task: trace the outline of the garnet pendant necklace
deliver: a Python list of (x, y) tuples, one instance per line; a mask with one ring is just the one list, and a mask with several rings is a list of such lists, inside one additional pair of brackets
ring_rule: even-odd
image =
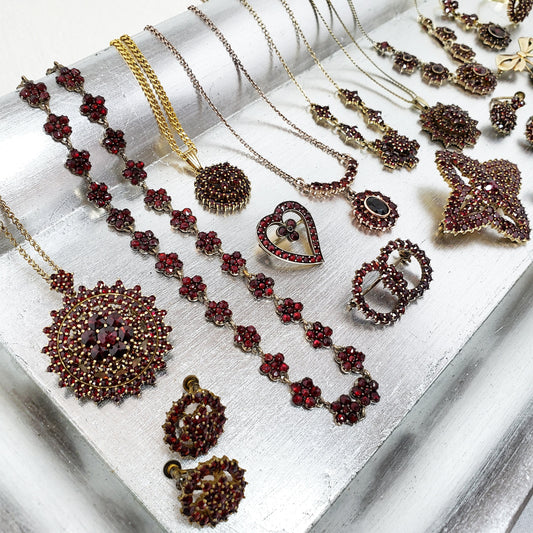
[[(357, 127), (341, 123), (331, 112), (329, 106), (323, 106), (313, 103), (296, 78), (279, 50), (261, 18), (247, 0), (240, 0), (241, 4), (247, 9), (259, 26), (263, 33), (271, 50), (275, 53), (291, 80), (307, 102), (309, 110), (316, 123), (333, 131), (348, 145), (364, 149), (380, 158), (383, 165), (386, 169), (392, 170), (404, 168), (411, 169), (418, 163), (417, 155), (419, 147), (418, 142), (400, 134), (385, 122), (380, 111), (369, 108), (363, 101), (356, 91), (350, 91), (343, 89), (338, 85), (327, 71), (310, 45), (288, 4), (283, 0), (281, 2), (288, 14), (295, 29), (302, 39), (309, 53), (321, 71), (333, 86), (337, 95), (346, 106), (361, 113), (367, 125), (382, 132), (383, 137), (374, 141), (366, 140)], [(354, 95), (352, 99), (353, 105), (347, 105), (345, 97), (348, 93)]]
[[(420, 112), (421, 129), (430, 135), (431, 140), (442, 143), (445, 147), (454, 146), (462, 150), (466, 146), (474, 146), (482, 132), (477, 129), (478, 121), (471, 118), (467, 111), (454, 104), (450, 105), (439, 103), (431, 107), (419, 95), (392, 77), (377, 65), (373, 60), (361, 47), (350, 32), (330, 0), (327, 1), (328, 6), (337, 18), (350, 39), (370, 63), (384, 76), (385, 80), (376, 76), (363, 69), (351, 56), (334, 33), (323, 15), (318, 9), (314, 0), (309, 0), (313, 8), (332, 37), (352, 64), (365, 76), (382, 89), (399, 99), (411, 105)], [(348, 0), (353, 17), (361, 32), (370, 42), (374, 42), (367, 34), (360, 22), (352, 1)], [(409, 55), (405, 59), (408, 64), (412, 60), (412, 64), (409, 68), (415, 68), (417, 59)], [(409, 97), (404, 96), (384, 85), (384, 80)]]
[(0, 220), (0, 230), (22, 256), (49, 285), (51, 289), (63, 294), (63, 307), (50, 313), (53, 319), (52, 324), (43, 330), (49, 339), (48, 343), (41, 351), (50, 357), (49, 371), (58, 374), (60, 387), (70, 387), (77, 398), (89, 399), (97, 403), (107, 400), (120, 401), (129, 395), (140, 395), (142, 385), (155, 383), (155, 374), (165, 368), (164, 356), (172, 347), (167, 340), (171, 327), (164, 324), (165, 310), (159, 310), (155, 305), (155, 296), (144, 297), (139, 286), (127, 289), (120, 280), (109, 286), (100, 281), (92, 290), (81, 286), (75, 291), (73, 275), (59, 268), (38, 245), (0, 196), (0, 209), (40, 257), (55, 272), (50, 275), (22, 249), (8, 227)]
[[(247, 204), (250, 196), (251, 185), (243, 171), (227, 162), (206, 167), (202, 167), (197, 155), (197, 148), (183, 128), (168, 98), (158, 101), (150, 87), (150, 82), (154, 83), (154, 74), (149, 64), (139, 63), (139, 57), (135, 54), (136, 46), (129, 47), (129, 38), (111, 42), (131, 68), (137, 80), (142, 80), (141, 86), (156, 119), (161, 134), (167, 141), (171, 149), (184, 161), (195, 176), (195, 195), (200, 204), (211, 212), (228, 214), (240, 210)], [(57, 83), (69, 91), (79, 93), (84, 99), (79, 111), (92, 122), (100, 124), (110, 132), (104, 146), (112, 153), (120, 156), (125, 163), (124, 175), (133, 181), (141, 182), (147, 177), (143, 167), (125, 157), (124, 152), (126, 144), (121, 135), (109, 129), (105, 99), (101, 96), (93, 96), (84, 90), (84, 80), (78, 69), (70, 69), (57, 63), (46, 74), (57, 72)], [(176, 142), (173, 132), (185, 143), (185, 150), (181, 149)], [(143, 68), (149, 81), (145, 80), (141, 68)]]
[[(146, 26), (146, 30), (150, 32), (165, 45), (181, 64), (195, 88), (202, 96), (222, 122), (237, 139), (244, 146), (249, 150), (258, 162), (284, 179), (302, 193), (318, 199), (326, 199), (340, 195), (344, 196), (351, 206), (355, 221), (369, 229), (381, 231), (386, 230), (393, 226), (398, 216), (396, 204), (388, 197), (379, 193), (380, 200), (387, 205), (387, 214), (383, 216), (373, 210), (372, 204), (365, 204), (360, 212), (360, 204), (354, 202), (353, 198), (356, 194), (350, 187), (356, 175), (358, 164), (356, 160), (349, 155), (340, 153), (305, 132), (279, 111), (251, 77), (221, 32), (207, 16), (194, 6), (190, 6), (189, 10), (193, 12), (213, 31), (224, 46), (238, 68), (262, 98), (291, 128), (296, 134), (314, 146), (336, 159), (345, 169), (344, 175), (340, 180), (331, 182), (317, 182), (307, 183), (301, 177), (295, 178), (287, 173), (262, 156), (243, 139), (231, 126), (206, 93), (184, 58), (170, 41), (153, 26)], [(382, 223), (373, 225), (367, 224), (367, 220), (374, 220), (377, 215)], [(161, 91), (162, 87), (156, 89)]]
[[(289, 366), (282, 353), (265, 353), (261, 346), (261, 337), (253, 325), (238, 325), (233, 318), (233, 312), (226, 300), (216, 301), (207, 296), (207, 286), (200, 275), (184, 276), (183, 263), (176, 252), (164, 253), (159, 251), (159, 240), (151, 230), (141, 231), (135, 229), (135, 221), (129, 209), (120, 209), (114, 206), (106, 184), (92, 181), (90, 155), (86, 150), (74, 150), (70, 140), (71, 130), (68, 117), (51, 114), (49, 106), (50, 95), (44, 83), (36, 83), (23, 79), (21, 98), (31, 106), (41, 109), (49, 116), (43, 130), (55, 141), (65, 145), (69, 155), (65, 166), (69, 171), (87, 182), (87, 198), (94, 206), (107, 211), (107, 223), (112, 229), (130, 236), (130, 246), (133, 251), (153, 256), (155, 271), (180, 283), (178, 293), (183, 299), (203, 305), (205, 319), (218, 328), (231, 330), (234, 344), (244, 352), (260, 357), (260, 372), (274, 382), (280, 383), (289, 389), (292, 405), (306, 409), (325, 408), (333, 415), (334, 423), (352, 425), (365, 418), (367, 406), (379, 402), (378, 383), (373, 379), (364, 365), (365, 355), (352, 347), (333, 344), (333, 329), (317, 321), (311, 322), (303, 319), (303, 304), (290, 298), (283, 298), (274, 293), (274, 280), (261, 273), (250, 273), (246, 267), (247, 261), (238, 250), (228, 254), (222, 250), (222, 242), (215, 231), (199, 231), (196, 218), (190, 208), (174, 209), (166, 189), (148, 189), (143, 180), (138, 180), (138, 173), (122, 173), (124, 179), (143, 190), (145, 204), (148, 209), (169, 216), (171, 228), (181, 234), (194, 237), (196, 250), (206, 256), (218, 257), (223, 275), (240, 278), (253, 298), (270, 300), (283, 325), (293, 323), (300, 325), (313, 349), (329, 349), (341, 372), (357, 376), (347, 393), (330, 402), (323, 397), (320, 389), (309, 376), (295, 382), (289, 378)], [(125, 326), (114, 316), (91, 312), (82, 328), (82, 342), (86, 343), (95, 357), (106, 356), (112, 349), (114, 358), (123, 350), (123, 346), (113, 344), (116, 340), (125, 342), (125, 337), (106, 328)], [(125, 146), (124, 132), (107, 128), (102, 144), (109, 152), (119, 155), (116, 149)], [(81, 77), (79, 69), (68, 69), (55, 78), (58, 85), (64, 87), (64, 77)], [(116, 291), (101, 288), (105, 304), (111, 297), (106, 293)], [(99, 342), (105, 342), (103, 349), (93, 347)], [(156, 314), (151, 297), (148, 303)], [(89, 298), (81, 288), (82, 298)], [(126, 321), (125, 325), (133, 328), (134, 324)], [(132, 168), (143, 166), (132, 162)]]

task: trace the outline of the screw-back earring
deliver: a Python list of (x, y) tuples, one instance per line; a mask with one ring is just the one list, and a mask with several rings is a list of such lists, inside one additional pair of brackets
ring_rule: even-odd
[[(186, 391), (178, 401), (174, 402), (166, 417), (166, 421), (163, 427), (165, 434), (164, 440), (170, 447), (174, 451), (185, 457), (195, 458), (208, 452), (211, 447), (217, 444), (218, 438), (222, 432), (226, 418), (224, 414), (226, 408), (221, 403), (220, 398), (207, 390), (200, 388), (198, 378), (191, 374), (184, 379), (183, 386)], [(191, 406), (195, 406), (191, 413)]]
[(240, 502), (244, 497), (244, 490), (247, 483), (244, 479), (245, 470), (239, 467), (238, 462), (224, 456), (221, 458), (213, 457), (208, 461), (201, 463), (194, 469), (182, 469), (179, 462), (172, 460), (166, 463), (163, 470), (166, 477), (176, 480), (176, 487), (182, 492), (178, 498), (181, 504), (181, 513), (186, 516), (191, 523), (195, 522), (202, 526), (209, 525), (214, 526), (220, 522), (227, 520), (228, 516), (237, 511)]
[(525, 96), (523, 92), (519, 91), (512, 97), (498, 97), (492, 98), (489, 105), (490, 113), (490, 120), (493, 127), (500, 135), (509, 135), (516, 125), (517, 119), (516, 110), (525, 105)]

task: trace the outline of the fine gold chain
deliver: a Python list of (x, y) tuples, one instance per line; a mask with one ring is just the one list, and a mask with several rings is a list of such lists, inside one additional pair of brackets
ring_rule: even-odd
[[(185, 71), (194, 87), (202, 96), (221, 121), (235, 137), (253, 156), (257, 161), (268, 169), (284, 179), (298, 190), (307, 194), (313, 194), (311, 185), (307, 183), (300, 177), (294, 177), (281, 169), (260, 154), (245, 141), (228, 122), (206, 93), (190, 67), (183, 57), (171, 42), (153, 26), (147, 25), (144, 30), (150, 31), (174, 55)], [(236, 66), (240, 69), (257, 91), (276, 113), (295, 130), (296, 134), (313, 145), (336, 158), (342, 165), (346, 161), (346, 156), (322, 143), (299, 128), (286, 117), (274, 106), (255, 82), (249, 75), (238, 58), (217, 28), (209, 20), (210, 24), (206, 23), (219, 37), (225, 45)], [(205, 22), (203, 13), (197, 13)], [(195, 8), (191, 6), (191, 10), (196, 12)]]
[[(0, 208), (16, 227), (24, 238), (46, 263), (52, 267), (57, 273), (60, 269), (41, 248), (10, 209), (1, 196), (0, 197)], [(11, 243), (16, 250), (43, 279), (48, 282), (50, 281), (50, 277), (22, 247), (17, 241), (13, 235), (0, 219), (0, 230)]]
[[(113, 40), (110, 44), (116, 48), (130, 69), (144, 93), (155, 117), (160, 131), (167, 141), (171, 148), (177, 155), (191, 166), (196, 173), (202, 169), (197, 157), (197, 148), (184, 130), (166, 93), (156, 74), (134, 41), (128, 35), (124, 35), (119, 39)], [(170, 128), (173, 129), (186, 146), (186, 151), (182, 151), (179, 147)]]
[(247, 1), (248, 0), (240, 0), (241, 4), (246, 8), (256, 21), (263, 33), (270, 47), (275, 53), (290, 78), (307, 101), (310, 106), (312, 102), (299, 83), (281, 54), (262, 20), (257, 13)]
[(190, 5), (188, 9), (197, 15), (214, 33), (226, 49), (233, 61), (235, 65), (244, 75), (256, 91), (261, 97), (278, 115), (283, 121), (287, 124), (302, 138), (308, 142), (326, 153), (335, 157), (342, 163), (344, 160), (345, 156), (337, 151), (326, 145), (301, 129), (283, 114), (270, 100), (250, 75), (220, 30), (215, 26), (214, 22), (195, 6)]
[[(424, 101), (413, 91), (393, 78), (386, 72), (378, 66), (358, 44), (346, 26), (334, 6), (330, 0), (326, 0), (329, 7), (332, 10), (350, 39), (371, 64), (384, 75), (390, 83), (410, 96), (412, 99), (408, 99), (395, 92), (380, 82), (372, 75), (359, 66), (347, 51), (340, 41), (336, 36), (313, 0), (308, 0), (317, 14), (332, 37), (352, 64), (363, 74), (380, 87), (403, 101), (420, 108), (427, 107)], [(348, 0), (353, 14), (360, 29), (361, 25), (350, 0)], [(370, 39), (366, 33), (365, 36)]]

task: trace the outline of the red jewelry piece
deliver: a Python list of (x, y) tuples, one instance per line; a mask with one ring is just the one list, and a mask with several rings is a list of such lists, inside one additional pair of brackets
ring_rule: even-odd
[(177, 487), (182, 492), (178, 498), (181, 504), (181, 513), (188, 518), (189, 522), (204, 526), (209, 525), (214, 526), (222, 521), (226, 521), (229, 515), (237, 511), (240, 502), (244, 497), (244, 490), (247, 483), (244, 479), (245, 470), (239, 467), (238, 462), (225, 456), (221, 458), (213, 457), (209, 460), (199, 464), (196, 468), (184, 471), (178, 461), (169, 461), (164, 467), (164, 473), (167, 477), (175, 479)]
[[(311, 215), (307, 209), (299, 203), (294, 201), (288, 201), (278, 204), (272, 213), (262, 218), (257, 225), (256, 230), (260, 247), (271, 255), (289, 263), (305, 265), (314, 265), (323, 263), (323, 258), (320, 247), (316, 225)], [(281, 248), (271, 239), (272, 235), (271, 228), (275, 228), (277, 237), (280, 240), (285, 238), (292, 242), (300, 240), (300, 235), (296, 230), (298, 223), (291, 219), (284, 218), (285, 213), (293, 213), (300, 218), (299, 222), (303, 223), (306, 231), (307, 243), (311, 250), (311, 254), (299, 254), (286, 249)]]
[[(432, 279), (432, 270), (429, 259), (423, 250), (408, 240), (398, 239), (390, 242), (382, 248), (378, 257), (370, 263), (363, 264), (361, 268), (356, 271), (353, 280), (352, 298), (349, 304), (351, 308), (357, 308), (369, 319), (378, 324), (386, 325), (395, 322), (404, 314), (407, 306), (410, 302), (419, 297), (427, 290)], [(366, 301), (365, 295), (380, 282), (396, 299), (396, 304), (392, 311), (386, 313), (373, 310)], [(416, 286), (408, 290), (408, 285), (401, 271), (397, 270), (396, 266), (388, 262), (393, 252), (399, 252), (398, 263), (408, 264), (414, 257), (419, 264), (421, 271), (421, 276)], [(366, 288), (364, 284), (366, 276), (373, 272), (377, 272), (380, 276)]]
[(51, 288), (64, 293), (64, 306), (57, 311), (52, 311), (53, 323), (43, 331), (49, 338), (49, 343), (41, 350), (50, 357), (49, 371), (59, 374), (59, 386), (72, 388), (77, 398), (87, 398), (97, 403), (107, 400), (119, 402), (128, 395), (140, 395), (142, 385), (155, 383), (155, 374), (165, 368), (164, 356), (172, 347), (167, 341), (167, 337), (172, 328), (164, 324), (165, 311), (154, 306), (155, 296), (144, 297), (139, 286), (127, 290), (119, 280), (109, 287), (100, 281), (94, 289), (79, 287), (77, 293), (73, 288), (72, 274), (60, 271), (51, 276)]
[[(444, 211), (444, 217), (439, 227), (443, 233), (450, 233), (455, 235), (477, 231), (490, 225), (508, 239), (520, 243), (530, 239), (530, 226), (526, 212), (518, 197), (521, 184), (521, 176), (517, 165), (505, 160), (491, 160), (483, 163), (458, 153), (446, 151), (437, 151), (435, 159), (440, 174), (452, 190)], [(457, 171), (467, 178), (468, 184), (462, 179)]]
[[(262, 365), (262, 373), (269, 376), (271, 380), (280, 382), (290, 387), (292, 383), (288, 375), (288, 364), (278, 358), (271, 361), (264, 353), (260, 345), (261, 337), (254, 326), (239, 326), (232, 320), (232, 313), (225, 301), (214, 301), (207, 297), (207, 287), (200, 276), (183, 277), (182, 271), (183, 265), (176, 253), (166, 254), (157, 252), (158, 238), (150, 231), (135, 231), (132, 214), (126, 209), (120, 210), (109, 204), (106, 208), (108, 212), (108, 224), (119, 231), (128, 231), (132, 236), (131, 244), (133, 248), (155, 256), (155, 270), (166, 276), (181, 279), (180, 295), (193, 302), (198, 301), (206, 307), (206, 319), (217, 325), (221, 323), (233, 330), (235, 344), (244, 351), (260, 356), (263, 364), (272, 364), (269, 371)], [(303, 305), (288, 298), (282, 300), (274, 292), (274, 280), (261, 274), (254, 274), (247, 271), (245, 258), (238, 251), (228, 255), (222, 250), (221, 241), (214, 232), (199, 232), (196, 224), (197, 220), (190, 209), (174, 210), (169, 203), (165, 210), (169, 214), (171, 227), (183, 233), (194, 236), (199, 250), (205, 253), (208, 251), (219, 256), (224, 270), (244, 280), (248, 289), (255, 298), (267, 298), (272, 301), (283, 322), (287, 323), (285, 317), (302, 325), (307, 334), (311, 322), (304, 321), (301, 312)], [(324, 327), (320, 330), (314, 329), (317, 338), (310, 339), (314, 345), (328, 347), (332, 350), (336, 362), (339, 355), (353, 348), (334, 345), (331, 336), (331, 328)], [(334, 416), (337, 423), (353, 424), (348, 418), (338, 417), (328, 401), (321, 399), (315, 405), (328, 409)], [(351, 372), (356, 373), (371, 380), (369, 373), (362, 365), (363, 357), (359, 357), (358, 364), (353, 366)], [(336, 184), (316, 185), (315, 194), (328, 195)], [(136, 182), (146, 193), (147, 189), (143, 182), (146, 177), (144, 169), (134, 165), (142, 173)], [(294, 238), (297, 223), (286, 221), (285, 226), (288, 233)], [(348, 173), (355, 173), (356, 162), (346, 157), (345, 162)], [(365, 405), (360, 403), (358, 420), (365, 417)], [(86, 169), (81, 169), (89, 186), (93, 183)], [(107, 122), (101, 121), (103, 127), (107, 138), (109, 133)], [(121, 150), (116, 154), (125, 160), (129, 160)], [(348, 184), (338, 183), (338, 187), (345, 188)], [(130, 175), (124, 177), (133, 182)], [(121, 135), (121, 142), (126, 142)], [(88, 164), (88, 158), (83, 163)]]
[(182, 384), (186, 391), (179, 400), (173, 403), (166, 416), (166, 421), (163, 427), (165, 435), (164, 440), (172, 450), (178, 453), (183, 457), (195, 458), (208, 452), (210, 448), (216, 445), (226, 423), (225, 408), (221, 403), (220, 398), (207, 390), (200, 388), (197, 376), (187, 376)]

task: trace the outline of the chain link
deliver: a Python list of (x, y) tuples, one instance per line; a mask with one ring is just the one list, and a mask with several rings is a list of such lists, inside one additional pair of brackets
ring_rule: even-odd
[[(389, 93), (407, 103), (415, 105), (417, 101), (421, 100), (416, 93), (390, 76), (387, 72), (380, 68), (359, 45), (354, 38), (342, 20), (336, 9), (330, 0), (326, 0), (328, 6), (333, 12), (341, 24), (348, 36), (358, 49), (374, 67), (384, 75), (389, 82), (397, 88), (409, 95), (411, 99), (406, 98), (392, 90), (383, 84), (357, 64), (336, 36), (321, 13), (316, 6), (314, 0), (309, 0), (313, 8), (321, 20), (332, 37), (352, 64), (363, 74), (377, 85)], [(371, 43), (375, 44), (374, 42), (363, 29), (352, 2), (352, 0), (348, 0), (352, 13), (357, 25), (364, 35)]]
[[(10, 209), (1, 196), (0, 197), (0, 208), (19, 231), (24, 238), (35, 251), (39, 254), (41, 258), (57, 272), (60, 269), (41, 248)], [(1, 220), (0, 222), (0, 230), (11, 243), (17, 251), (40, 276), (49, 283), (50, 277), (22, 247)]]
[[(156, 119), (160, 131), (167, 141), (172, 150), (183, 160), (187, 163), (197, 172), (202, 169), (197, 158), (197, 148), (184, 130), (160, 81), (143, 54), (132, 39), (128, 35), (124, 35), (119, 39), (113, 40), (110, 44), (115, 47), (130, 69), (142, 89)], [(185, 151), (181, 150), (176, 141), (171, 129), (175, 131), (186, 147)]]
[(318, 57), (310, 45), (297, 21), (294, 14), (292, 10), (285, 0), (279, 0), (285, 9), (290, 18), (294, 28), (297, 33), (300, 37), (304, 43), (309, 53), (317, 65), (326, 77), (334, 86), (339, 92), (340, 88), (325, 69), (318, 58)]

